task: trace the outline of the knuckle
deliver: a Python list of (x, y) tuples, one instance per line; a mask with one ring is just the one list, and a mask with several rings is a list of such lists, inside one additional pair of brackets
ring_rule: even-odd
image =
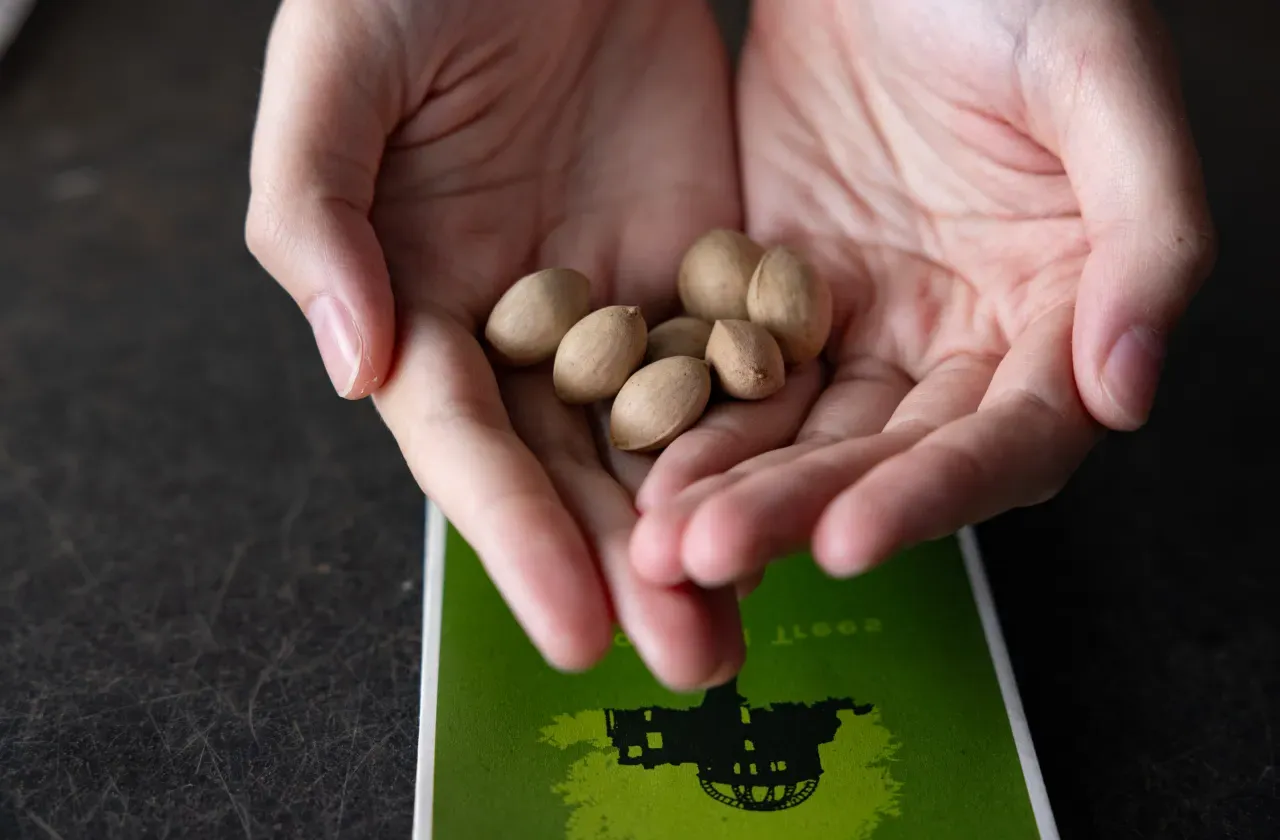
[(894, 433), (918, 440), (923, 440), (939, 428), (938, 423), (925, 417), (913, 414), (909, 414), (891, 420), (884, 428), (885, 433)]
[(1027, 500), (1021, 507), (1032, 507), (1047, 503), (1060, 495), (1069, 482), (1069, 475), (1054, 477), (1044, 481), (1029, 494)]
[(244, 237), (246, 246), (250, 253), (261, 262), (270, 250), (275, 237), (273, 228), (274, 224), (268, 210), (264, 209), (262, 200), (259, 194), (255, 193), (251, 196), (245, 220)]
[(939, 478), (940, 482), (955, 495), (966, 495), (987, 489), (989, 480), (987, 466), (969, 450), (955, 446), (943, 444), (935, 444), (941, 460), (942, 467)]
[(1214, 269), (1219, 253), (1219, 242), (1217, 232), (1211, 222), (1198, 228), (1194, 232), (1192, 256), (1195, 269), (1199, 275), (1206, 276)]
[(1198, 279), (1206, 277), (1212, 270), (1218, 255), (1218, 238), (1216, 230), (1210, 219), (1198, 219), (1181, 222), (1159, 238), (1159, 244), (1170, 264), (1193, 275)]
[(698, 450), (717, 453), (742, 453), (743, 458), (755, 453), (746, 430), (738, 426), (725, 423), (709, 423), (690, 430), (692, 443), (696, 443)]
[(271, 198), (269, 193), (263, 190), (255, 190), (251, 195), (245, 221), (244, 237), (246, 246), (251, 254), (265, 266), (281, 251), (285, 249), (288, 238), (286, 231), (285, 217), (276, 201)]

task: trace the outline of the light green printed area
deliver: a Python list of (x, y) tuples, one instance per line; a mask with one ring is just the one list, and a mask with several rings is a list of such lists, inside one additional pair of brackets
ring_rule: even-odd
[[(751, 714), (783, 704), (815, 704), (834, 698), (864, 707), (864, 714), (840, 708), (832, 737), (817, 744), (822, 776), (809, 797), (792, 808), (760, 812), (725, 805), (703, 790), (697, 763), (662, 764), (651, 769), (623, 762), (608, 736), (605, 709), (694, 713), (704, 696), (671, 694), (654, 681), (621, 634), (606, 660), (586, 674), (562, 675), (545, 665), (515, 622), (469, 546), (450, 528), (448, 536), (437, 721), (434, 840), (745, 840), (786, 837), (802, 840), (902, 840), (906, 838), (996, 840), (1034, 838), (1037, 834), (1011, 731), (957, 543), (953, 538), (918, 547), (860, 579), (833, 582), (804, 554), (773, 565), (764, 584), (742, 606), (749, 658), (736, 686)], [(660, 732), (629, 750), (693, 748)]]

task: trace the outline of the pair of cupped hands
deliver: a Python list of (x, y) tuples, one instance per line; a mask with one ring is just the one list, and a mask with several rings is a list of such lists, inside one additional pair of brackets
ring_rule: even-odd
[[(253, 151), (248, 246), (307, 315), (327, 370), (342, 397), (371, 397), (421, 486), (473, 546), (527, 634), (555, 667), (586, 669), (611, 646), (616, 621), (657, 679), (680, 691), (716, 684), (735, 674), (745, 657), (737, 603), (773, 559), (804, 545), (836, 577), (865, 571), (900, 549), (1055, 494), (1105, 430), (1136, 430), (1148, 418), (1167, 337), (1212, 265), (1213, 231), (1167, 39), (1144, 0), (756, 0), (736, 79), (705, 0), (284, 0), (270, 36)], [(566, 406), (554, 396), (549, 365), (522, 371), (493, 366), (478, 337), (493, 303), (519, 277), (541, 267), (572, 266), (594, 279), (593, 304), (640, 305), (650, 325), (677, 314), (676, 269), (687, 246), (715, 227), (741, 229), (763, 244), (796, 247), (832, 287), (836, 316), (825, 358), (791, 371), (784, 390), (763, 402), (720, 404), (656, 458), (615, 451), (600, 433), (600, 411)]]

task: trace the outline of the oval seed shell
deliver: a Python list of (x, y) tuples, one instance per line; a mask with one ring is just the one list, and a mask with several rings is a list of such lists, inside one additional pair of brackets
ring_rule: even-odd
[(689, 316), (679, 316), (662, 323), (649, 331), (646, 362), (650, 363), (672, 356), (689, 356), (703, 359), (712, 329), (712, 325), (700, 319)]
[(570, 404), (585, 404), (615, 396), (630, 376), (642, 363), (646, 348), (647, 328), (639, 308), (632, 306), (606, 306), (585, 316), (569, 330), (559, 344), (553, 368), (553, 380), (555, 391), (561, 400)]
[(726, 229), (713, 229), (695, 241), (686, 253), (679, 269), (678, 288), (685, 313), (709, 322), (721, 319), (746, 319), (748, 315), (746, 305), (747, 290), (752, 276), (764, 252), (764, 248), (741, 232)]
[(744, 320), (720, 320), (714, 325), (706, 350), (705, 358), (710, 365), (722, 390), (731, 397), (743, 400), (760, 400), (776, 394), (785, 385), (785, 365), (778, 343), (764, 327)]
[(590, 281), (584, 274), (570, 268), (548, 268), (522, 277), (501, 296), (490, 313), (484, 332), (486, 340), (503, 362), (513, 366), (526, 366), (540, 363), (554, 356), (561, 340), (572, 327), (590, 312)]
[(686, 356), (672, 356), (642, 367), (631, 376), (615, 398), (610, 415), (610, 437), (612, 445), (623, 451), (650, 452), (663, 448), (698, 421), (706, 409), (710, 398), (711, 382), (709, 366), (703, 360)]
[(830, 287), (795, 251), (785, 247), (776, 247), (767, 251), (757, 267), (748, 289), (747, 304), (750, 321), (765, 327), (777, 341), (787, 364), (799, 364), (817, 357), (823, 350), (831, 331), (833, 302)]

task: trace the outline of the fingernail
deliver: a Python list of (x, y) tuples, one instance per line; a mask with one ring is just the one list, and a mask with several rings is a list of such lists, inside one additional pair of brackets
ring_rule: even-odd
[(1134, 327), (1124, 334), (1114, 345), (1102, 371), (1102, 386), (1115, 405), (1137, 425), (1142, 425), (1148, 418), (1157, 388), (1164, 356), (1164, 342), (1156, 331), (1146, 327)]
[(710, 690), (726, 683), (732, 678), (738, 674), (740, 670), (740, 663), (730, 660), (721, 663), (717, 669), (700, 687), (701, 690)]
[(719, 665), (710, 677), (702, 684), (704, 689), (714, 688), (727, 682), (741, 671), (746, 657), (745, 640), (741, 626), (737, 625), (735, 631), (729, 634), (723, 634), (718, 643)]
[(327, 372), (338, 394), (343, 397), (349, 396), (355, 385), (362, 356), (362, 341), (354, 321), (345, 305), (331, 295), (323, 294), (312, 300), (306, 311), (306, 316), (313, 330), (318, 348)]

